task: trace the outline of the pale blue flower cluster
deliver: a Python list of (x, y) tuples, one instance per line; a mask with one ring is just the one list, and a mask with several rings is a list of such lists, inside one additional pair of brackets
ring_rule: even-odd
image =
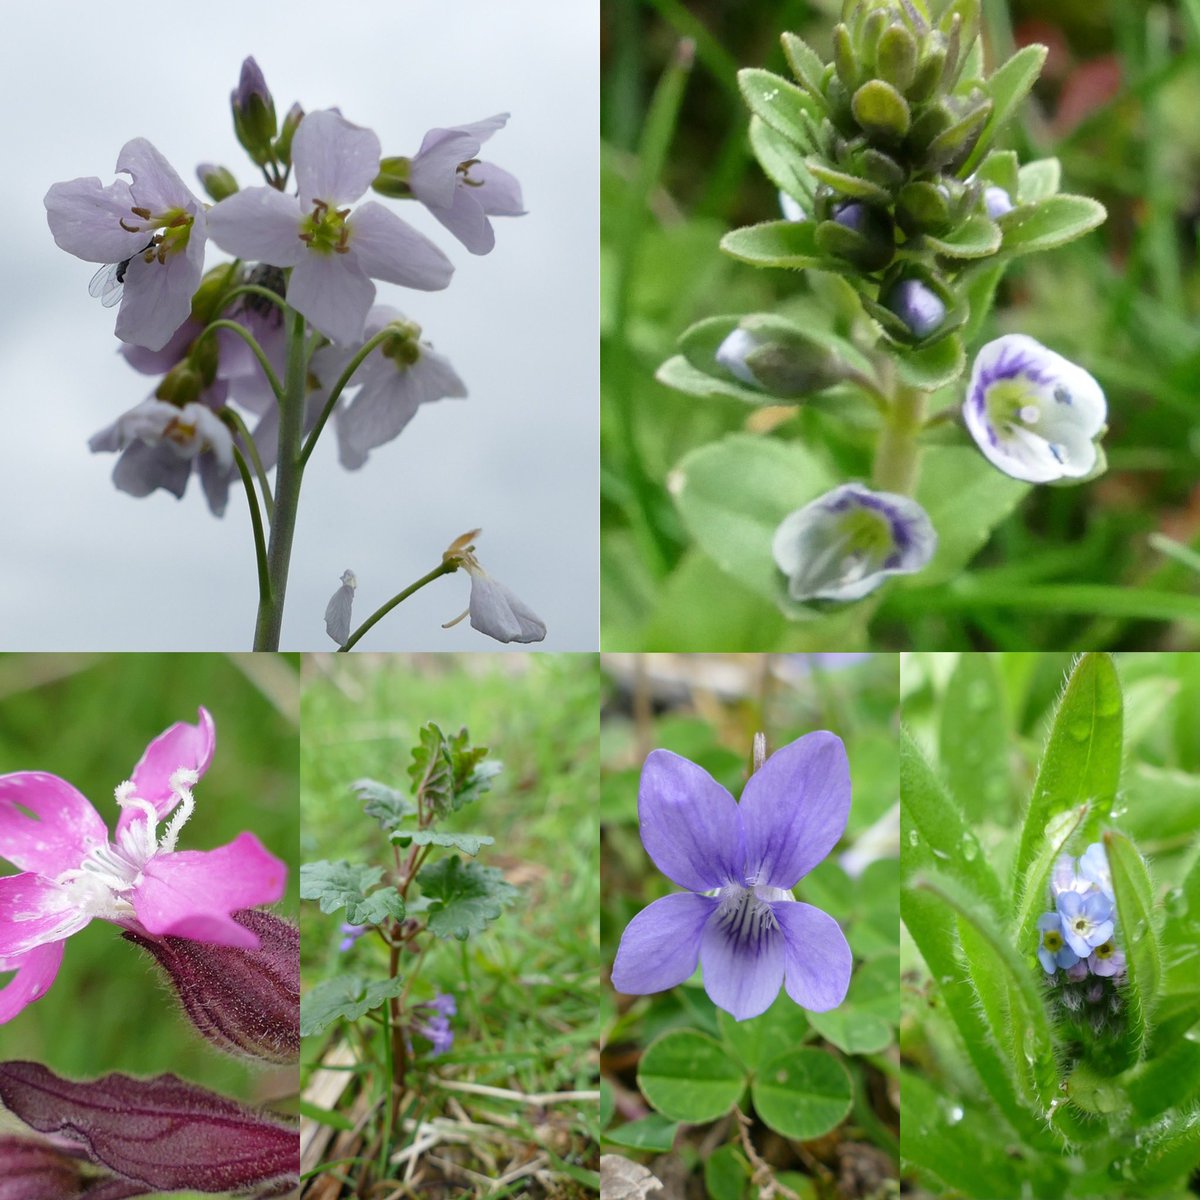
[(1104, 978), (1119, 978), (1125, 970), (1125, 954), (1115, 946), (1116, 914), (1111, 875), (1103, 845), (1094, 843), (1076, 860), (1066, 853), (1059, 857), (1051, 877), (1051, 893), (1055, 910), (1039, 916), (1038, 927), (1041, 933), (1037, 955), (1044, 971), (1052, 978), (1061, 969), (1069, 982), (1083, 981), (1089, 974)]

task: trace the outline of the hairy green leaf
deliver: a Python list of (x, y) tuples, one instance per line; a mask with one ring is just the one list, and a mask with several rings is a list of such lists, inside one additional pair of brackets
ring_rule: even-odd
[(405, 979), (398, 977), (371, 982), (357, 975), (344, 975), (324, 980), (301, 997), (300, 1030), (302, 1036), (310, 1036), (321, 1033), (337, 1019), (354, 1021), (403, 992)]
[(428, 929), (439, 937), (463, 940), (486, 927), (488, 923), (501, 915), (503, 908), (514, 902), (519, 890), (504, 882), (501, 871), (474, 863), (465, 864), (455, 855), (424, 868), (417, 877), (424, 897), (430, 902)]

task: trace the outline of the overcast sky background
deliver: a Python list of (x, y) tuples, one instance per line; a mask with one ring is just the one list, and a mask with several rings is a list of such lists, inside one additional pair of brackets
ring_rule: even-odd
[[(90, 454), (87, 437), (144, 398), (155, 382), (130, 370), (116, 352), (114, 315), (86, 292), (95, 267), (57, 250), (46, 225), (43, 197), (50, 183), (92, 174), (110, 183), (118, 151), (129, 138), (147, 136), (200, 196), (193, 169), (203, 160), (227, 164), (245, 187), (258, 181), (232, 132), (227, 101), (246, 53), (256, 55), (281, 115), (295, 99), (308, 111), (337, 104), (348, 119), (377, 131), (385, 154), (414, 154), (426, 130), (510, 112), (511, 120), (482, 153), (522, 181), (527, 217), (495, 220), (497, 247), (475, 258), (414, 203), (386, 202), (438, 244), (457, 266), (450, 289), (430, 295), (380, 283), (378, 299), (413, 317), (468, 384), (470, 399), (424, 406), (404, 433), (353, 474), (339, 467), (331, 425), (305, 476), (281, 648), (329, 651), (322, 613), (346, 566), (359, 575), (354, 623), (438, 563), (444, 546), (463, 531), (482, 525), (478, 558), (546, 620), (549, 633), (540, 650), (585, 650), (597, 645), (597, 235), (598, 23), (594, 4), (543, 0), (417, 0), (269, 5), (220, 0), (147, 18), (111, 6), (44, 1), (15, 15), (0, 48), (5, 91), (6, 195), (0, 237), (8, 284), (0, 293), (0, 355), (5, 435), (0, 441), (0, 646), (13, 649), (160, 650), (250, 649), (255, 616), (256, 578), (245, 496), (237, 486), (222, 520), (210, 515), (194, 477), (182, 502), (161, 491), (140, 501), (115, 490), (110, 478), (115, 456)], [(500, 646), (463, 624), (439, 628), (467, 606), (468, 577), (462, 572), (433, 583), (390, 614), (360, 643), (365, 650), (490, 650)], [(223, 257), (209, 242), (209, 265)]]

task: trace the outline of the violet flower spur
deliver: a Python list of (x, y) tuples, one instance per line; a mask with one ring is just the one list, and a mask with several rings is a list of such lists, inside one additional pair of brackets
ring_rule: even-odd
[(456, 127), (432, 129), (427, 133), (417, 154), (408, 165), (408, 183), (412, 193), (447, 230), (474, 255), (488, 254), (494, 247), (495, 237), (489, 216), (524, 216), (520, 185), (512, 175), (493, 164), (479, 161), (477, 157), (484, 142), (508, 122), (506, 113), (477, 122)]
[(238, 257), (291, 269), (286, 301), (333, 341), (349, 345), (361, 339), (365, 320), (375, 295), (374, 278), (424, 290), (439, 290), (448, 286), (454, 267), (434, 244), (375, 200), (352, 206), (371, 185), (379, 171), (380, 145), (376, 135), (330, 110), (307, 113), (296, 132), (292, 149), (298, 195), (289, 195), (270, 187), (249, 187), (218, 203), (208, 214), (209, 233), (221, 248)]
[(206, 234), (205, 207), (149, 141), (139, 137), (124, 144), (117, 161), (116, 171), (131, 177), (131, 183), (120, 179), (105, 188), (95, 176), (54, 184), (45, 195), (48, 222), (58, 247), (84, 260), (117, 265), (123, 290), (115, 331), (119, 339), (155, 350), (161, 349), (190, 314), (192, 299), (202, 276)]
[(63, 941), (98, 917), (147, 935), (171, 935), (221, 945), (256, 948), (258, 936), (231, 918), (233, 911), (278, 901), (283, 891), (287, 868), (250, 833), (242, 833), (227, 845), (211, 851), (176, 851), (177, 840), (195, 805), (192, 789), (211, 762), (216, 731), (209, 713), (201, 707), (197, 724), (175, 723), (150, 743), (129, 779), (115, 790), (121, 812), (112, 841), (101, 815), (69, 782), (44, 772), (24, 772), (0, 776), (0, 855), (14, 864), (21, 873), (0, 877), (0, 961), (17, 975), (0, 992), (0, 1022), (7, 1021), (48, 990), (61, 964)]
[(829, 854), (844, 832), (850, 805), (849, 769), (843, 743), (834, 733), (812, 732), (777, 751), (749, 778), (739, 803), (701, 767), (667, 750), (653, 750), (643, 768), (639, 790), (639, 824), (643, 844), (658, 869), (686, 891), (657, 899), (633, 919), (623, 933), (612, 972), (613, 987), (624, 993), (643, 994), (664, 991), (687, 980), (700, 963), (705, 989), (712, 1001), (740, 1021), (759, 1015), (773, 1003), (782, 985), (794, 1002), (815, 1012), (833, 1009), (845, 999), (853, 957), (838, 922), (818, 908), (795, 900), (790, 889)]

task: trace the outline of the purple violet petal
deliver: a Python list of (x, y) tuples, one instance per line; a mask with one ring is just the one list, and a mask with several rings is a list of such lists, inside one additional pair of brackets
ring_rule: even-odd
[(796, 901), (773, 902), (771, 908), (782, 931), (785, 947), (785, 988), (790, 998), (807, 1010), (822, 1012), (837, 1007), (844, 1000), (850, 981), (852, 966), (852, 954), (838, 922), (819, 908)]
[(780, 929), (770, 922), (739, 920), (735, 914), (726, 922), (717, 916), (705, 926), (701, 939), (700, 956), (705, 990), (714, 1003), (740, 1021), (760, 1015), (774, 1002), (784, 981), (785, 967), (785, 941)]
[(715, 899), (690, 893), (675, 893), (655, 901), (633, 918), (622, 935), (611, 976), (613, 987), (619, 992), (635, 995), (664, 991), (681, 983), (690, 977), (697, 967), (703, 929), (718, 905)]

